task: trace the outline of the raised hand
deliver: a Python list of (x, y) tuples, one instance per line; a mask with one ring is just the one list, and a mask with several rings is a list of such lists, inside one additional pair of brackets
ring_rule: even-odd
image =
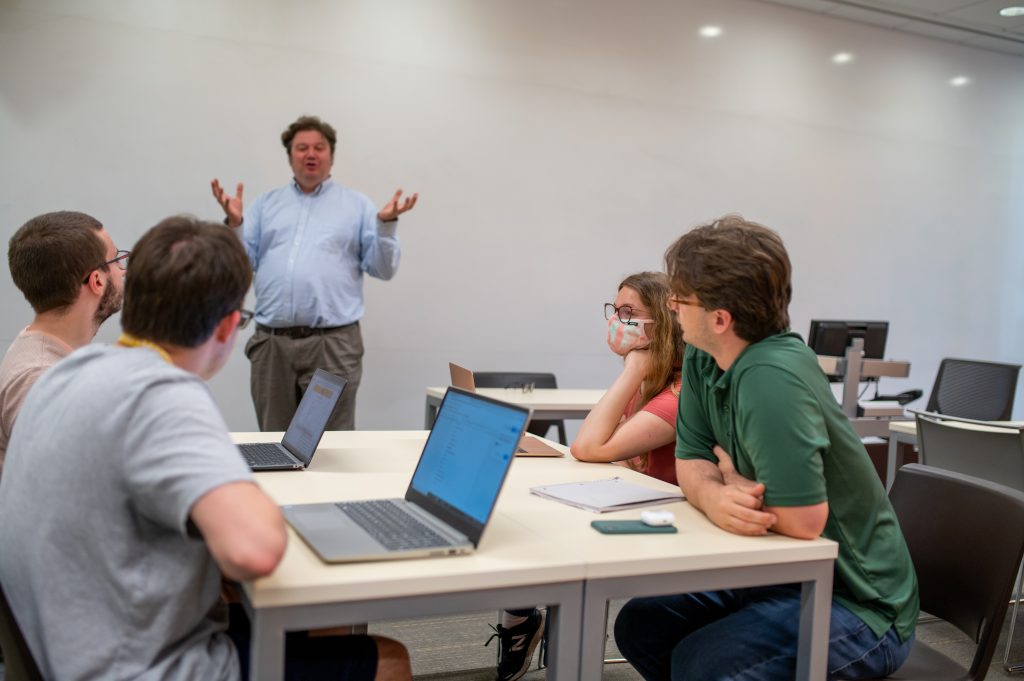
[(237, 227), (242, 224), (243, 218), (243, 183), (237, 183), (236, 194), (233, 196), (229, 195), (221, 186), (218, 179), (214, 179), (211, 183), (211, 187), (213, 195), (224, 212), (227, 219), (227, 224), (232, 227)]
[(414, 193), (411, 197), (407, 197), (403, 202), (402, 197), (403, 189), (398, 189), (393, 196), (378, 213), (378, 218), (382, 221), (387, 222), (395, 220), (402, 214), (412, 209), (416, 204), (418, 197), (418, 193)]

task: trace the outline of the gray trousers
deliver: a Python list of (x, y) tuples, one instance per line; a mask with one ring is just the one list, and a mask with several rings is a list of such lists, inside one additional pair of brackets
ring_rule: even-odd
[(257, 329), (246, 345), (245, 352), (251, 363), (251, 392), (260, 431), (281, 431), (286, 430), (316, 369), (320, 368), (347, 379), (347, 383), (339, 403), (327, 426), (327, 430), (354, 430), (356, 394), (361, 380), (364, 349), (358, 322), (350, 325), (301, 338), (273, 334)]

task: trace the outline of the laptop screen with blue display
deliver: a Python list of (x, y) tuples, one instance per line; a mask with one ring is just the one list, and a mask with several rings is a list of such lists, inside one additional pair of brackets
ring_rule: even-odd
[(487, 521), (529, 416), (529, 411), (514, 406), (450, 388), (431, 431), (410, 486), (411, 490), (455, 509), (482, 524)]

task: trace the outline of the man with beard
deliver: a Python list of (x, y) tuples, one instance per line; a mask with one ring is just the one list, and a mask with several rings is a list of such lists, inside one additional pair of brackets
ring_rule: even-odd
[(0, 472), (15, 420), (27, 393), (42, 373), (77, 348), (89, 344), (104, 321), (121, 308), (124, 276), (129, 251), (118, 251), (109, 233), (98, 220), (81, 212), (61, 211), (40, 215), (28, 221), (10, 238), (8, 255), (10, 271), (14, 282), (35, 311), (35, 317), (11, 344), (0, 366)]

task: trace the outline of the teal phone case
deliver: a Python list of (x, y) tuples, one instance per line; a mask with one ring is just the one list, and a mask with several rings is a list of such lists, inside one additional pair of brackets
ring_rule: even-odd
[(590, 525), (596, 530), (604, 534), (636, 534), (659, 533), (677, 533), (677, 529), (674, 525), (656, 526), (645, 525), (641, 520), (593, 520)]

